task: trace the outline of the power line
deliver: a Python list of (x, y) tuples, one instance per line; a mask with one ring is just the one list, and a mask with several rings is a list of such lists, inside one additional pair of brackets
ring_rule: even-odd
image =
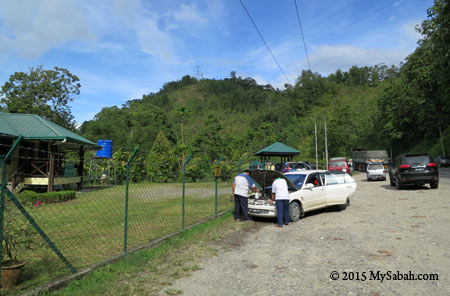
[(301, 35), (303, 42), (305, 51), (308, 64), (309, 70), (312, 72), (309, 59), (307, 50), (305, 41), (303, 32), (301, 23), (299, 14), (296, 0), (294, 0), (297, 16), (298, 21), (301, 33)]
[(244, 4), (242, 1), (243, 0), (239, 0), (242, 6), (247, 14), (249, 18), (253, 24), (257, 32), (267, 48), (274, 60), (277, 65), (287, 81), (290, 85), (292, 85), (291, 84), (288, 78), (278, 62), (275, 57), (265, 40), (259, 30), (249, 13)]

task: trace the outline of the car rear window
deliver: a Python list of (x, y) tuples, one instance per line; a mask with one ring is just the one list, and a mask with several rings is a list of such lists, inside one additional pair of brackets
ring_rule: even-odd
[(326, 176), (326, 185), (344, 184), (345, 182), (345, 174), (330, 174)]
[(345, 167), (346, 165), (347, 164), (343, 161), (332, 161), (334, 162), (330, 162), (330, 167)]
[(403, 157), (402, 164), (417, 165), (425, 165), (429, 163), (430, 162), (430, 158), (429, 155), (407, 155)]
[(375, 170), (384, 169), (383, 165), (379, 164), (369, 164), (368, 169), (371, 170)]
[(345, 175), (345, 183), (355, 183), (355, 181), (350, 175), (346, 174)]
[(331, 173), (320, 173), (323, 183), (327, 185), (332, 185), (348, 183), (355, 183), (355, 180), (349, 175), (345, 173), (339, 174), (333, 173), (329, 172)]
[(296, 169), (305, 169), (305, 165), (303, 164), (294, 163), (290, 165), (291, 168)]
[(297, 188), (301, 188), (304, 182), (306, 175), (302, 174), (288, 174), (290, 175), (285, 175), (286, 178), (294, 184)]

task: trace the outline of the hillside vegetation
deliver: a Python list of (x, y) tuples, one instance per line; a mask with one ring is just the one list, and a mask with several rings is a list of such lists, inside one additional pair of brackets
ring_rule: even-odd
[[(298, 79), (296, 85), (283, 91), (275, 89), (270, 85), (259, 85), (251, 78), (236, 77), (232, 71), (231, 77), (223, 80), (196, 79), (187, 75), (178, 81), (168, 83), (157, 93), (146, 95), (141, 99), (130, 101), (121, 107), (106, 107), (91, 121), (85, 122), (81, 129), (83, 135), (93, 140), (100, 139), (112, 139), (116, 148), (122, 147), (128, 150), (138, 146), (146, 151), (150, 151), (159, 132), (163, 133), (170, 146), (181, 148), (181, 124), (183, 120), (184, 136), (186, 152), (205, 152), (209, 160), (216, 160), (221, 156), (225, 156), (229, 159), (238, 160), (245, 154), (249, 155), (277, 141), (281, 142), (298, 149), (302, 152), (301, 158), (314, 158), (314, 124), (317, 123), (320, 156), (324, 150), (324, 123), (326, 122), (330, 156), (339, 155), (350, 155), (351, 147), (388, 148), (385, 142), (379, 142), (375, 124), (378, 112), (377, 103), (388, 81), (398, 76), (398, 69), (384, 66), (358, 68), (354, 66), (347, 72), (338, 71), (334, 74), (324, 78), (318, 74), (304, 71)], [(182, 108), (186, 111), (184, 115), (179, 113)]]

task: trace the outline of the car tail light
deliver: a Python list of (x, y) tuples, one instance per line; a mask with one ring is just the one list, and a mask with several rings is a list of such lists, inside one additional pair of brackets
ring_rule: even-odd
[(408, 164), (403, 164), (399, 166), (400, 168), (405, 169), (409, 168), (412, 166)]
[(435, 167), (438, 165), (435, 163), (429, 163), (428, 166), (431, 167)]

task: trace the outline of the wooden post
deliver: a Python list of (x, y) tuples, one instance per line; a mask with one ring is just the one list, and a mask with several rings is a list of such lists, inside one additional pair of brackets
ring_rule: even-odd
[(52, 192), (53, 191), (54, 177), (54, 154), (50, 152), (49, 168), (48, 183), (48, 192)]
[(82, 190), (83, 176), (84, 159), (85, 151), (83, 147), (84, 146), (80, 146), (79, 153), (79, 164), (77, 170), (77, 175), (81, 177), (80, 179), (80, 183), (78, 183), (77, 190)]

